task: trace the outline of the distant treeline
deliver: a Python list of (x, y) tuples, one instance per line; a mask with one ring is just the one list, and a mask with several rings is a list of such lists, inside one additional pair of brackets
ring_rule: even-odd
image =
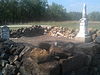
[[(0, 24), (9, 23), (13, 23), (24, 22), (39, 21), (60, 21), (75, 20), (79, 20), (81, 17), (81, 13), (79, 12), (67, 12), (65, 8), (61, 5), (55, 4), (57, 3), (52, 3), (52, 5), (49, 5), (47, 1), (48, 0), (0, 0)], [(89, 17), (89, 20), (98, 21), (100, 21), (100, 12), (94, 12), (90, 13), (88, 17)]]

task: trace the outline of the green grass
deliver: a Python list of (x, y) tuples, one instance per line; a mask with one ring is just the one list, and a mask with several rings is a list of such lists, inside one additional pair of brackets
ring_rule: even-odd
[(98, 21), (93, 21), (95, 22), (91, 21), (89, 23), (89, 28), (98, 29), (100, 30), (100, 22)]
[[(73, 29), (79, 29), (79, 26), (80, 22), (78, 21), (65, 21), (57, 22), (53, 21), (45, 22), (41, 21), (43, 22), (36, 22), (24, 23), (20, 25), (45, 25), (55, 26), (59, 26)], [(89, 24), (89, 28), (98, 29), (100, 29), (100, 22), (98, 21), (90, 21)], [(12, 29), (17, 29), (15, 28), (9, 28)], [(21, 24), (17, 24), (19, 25)], [(18, 27), (17, 28), (18, 30)]]
[(77, 28), (78, 26), (78, 21), (63, 21), (57, 22), (53, 21), (45, 22), (41, 21), (43, 22), (34, 22), (28, 23), (26, 24), (33, 25), (44, 25), (57, 26), (65, 27), (72, 28)]

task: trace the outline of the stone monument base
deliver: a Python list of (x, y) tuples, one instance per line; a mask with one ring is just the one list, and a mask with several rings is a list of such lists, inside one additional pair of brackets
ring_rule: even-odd
[(75, 37), (75, 41), (83, 43), (87, 43), (92, 42), (92, 40), (91, 36), (88, 36), (84, 37)]

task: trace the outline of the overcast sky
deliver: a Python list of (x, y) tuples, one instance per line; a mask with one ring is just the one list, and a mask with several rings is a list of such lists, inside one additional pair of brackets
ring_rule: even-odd
[(71, 11), (81, 12), (82, 11), (83, 3), (86, 3), (87, 7), (88, 11), (87, 9), (88, 13), (89, 13), (93, 11), (99, 11), (100, 13), (100, 0), (48, 0), (48, 3), (51, 4), (52, 4), (52, 2), (63, 5), (67, 10), (68, 12)]

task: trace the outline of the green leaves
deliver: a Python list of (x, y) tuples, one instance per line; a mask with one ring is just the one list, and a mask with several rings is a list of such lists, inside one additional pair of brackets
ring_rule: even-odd
[(94, 21), (100, 21), (100, 12), (93, 12), (89, 14), (89, 20)]
[[(70, 12), (68, 13), (65, 8), (61, 5), (54, 3), (51, 4), (53, 5), (48, 5), (48, 4), (47, 0), (0, 0), (0, 24), (5, 24), (6, 21), (7, 25), (9, 23), (26, 22), (37, 21), (60, 21), (75, 20), (80, 20), (81, 18), (81, 13), (79, 12)], [(98, 12), (93, 12), (89, 14), (89, 20), (98, 21), (100, 21), (100, 13)]]
[(44, 16), (41, 14), (45, 12), (46, 2), (47, 4), (46, 0), (0, 0), (0, 23), (3, 24), (4, 24), (6, 20), (6, 23), (13, 22), (13, 23), (18, 22), (22, 21), (20, 22), (26, 22), (35, 20), (39, 20), (41, 19), (39, 18)]

